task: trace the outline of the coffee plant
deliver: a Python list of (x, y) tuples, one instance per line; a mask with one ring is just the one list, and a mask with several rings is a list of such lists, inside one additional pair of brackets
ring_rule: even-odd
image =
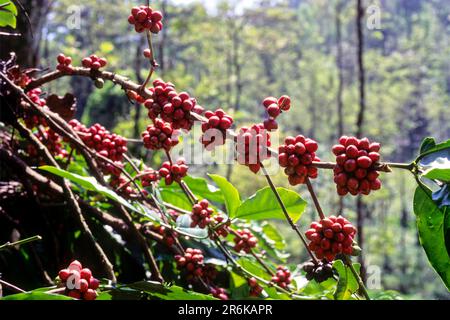
[[(261, 98), (266, 118), (248, 127), (233, 128), (236, 123), (226, 109), (209, 109), (201, 107), (197, 98), (163, 79), (152, 79), (158, 66), (151, 41), (163, 28), (164, 17), (159, 11), (146, 4), (132, 8), (127, 20), (136, 33), (145, 34), (149, 46), (141, 53), (150, 61), (150, 70), (144, 83), (137, 83), (120, 74), (120, 70), (108, 71), (107, 59), (93, 54), (77, 62), (63, 54), (58, 55), (56, 69), (42, 73), (16, 64), (13, 52), (9, 60), (0, 62), (1, 122), (5, 125), (2, 129), (0, 158), (18, 177), (39, 202), (61, 202), (70, 215), (74, 230), (79, 230), (91, 259), (84, 258), (84, 252), (77, 253), (78, 261), (61, 261), (67, 267), (52, 275), (54, 286), (25, 292), (2, 279), (2, 285), (21, 292), (3, 299), (119, 299), (123, 298), (150, 299), (377, 299), (378, 291), (367, 289), (360, 275), (360, 265), (351, 260), (362, 252), (357, 243), (358, 231), (354, 222), (344, 218), (346, 211), (324, 214), (311, 180), (332, 178), (327, 172), (333, 172), (338, 196), (363, 196), (380, 189), (392, 170), (407, 170), (415, 177), (417, 184), (413, 202), (420, 241), (432, 266), (450, 290), (450, 140), (438, 144), (433, 138), (425, 138), (412, 163), (390, 163), (380, 144), (365, 137), (343, 136), (328, 154), (335, 162), (322, 161), (315, 153), (322, 146), (312, 138), (301, 134), (285, 137), (276, 151), (270, 134), (280, 129), (276, 119), (290, 112), (301, 112), (301, 106), (287, 96)], [(120, 87), (129, 100), (146, 108), (148, 113), (147, 126), (137, 144), (151, 152), (159, 152), (163, 157), (161, 167), (151, 168), (130, 153), (130, 144), (137, 142), (109, 131), (99, 123), (87, 126), (75, 119), (70, 103), (55, 105), (42, 86), (65, 77), (87, 77), (100, 89), (107, 80)], [(246, 166), (255, 174), (254, 179), (265, 179), (268, 186), (243, 200), (238, 189), (223, 177), (210, 173), (208, 179), (190, 176), (188, 161), (173, 154), (173, 148), (198, 124), (203, 134), (198, 141), (208, 153), (228, 142), (234, 145), (235, 163)], [(287, 265), (284, 236), (271, 224), (273, 220), (285, 221), (302, 244), (309, 260)], [(276, 187), (267, 168), (270, 161), (283, 168), (290, 185), (310, 194), (318, 218), (311, 222), (301, 215), (308, 205), (301, 195), (291, 189)], [(139, 257), (136, 261), (146, 274), (140, 282), (122, 283), (116, 279), (127, 279), (125, 266), (117, 264), (116, 255), (124, 249)], [(35, 241), (47, 241), (38, 236), (0, 245), (0, 252)], [(114, 248), (104, 247), (105, 236), (116, 238)], [(8, 7), (13, 19), (16, 14), (11, 3)]]

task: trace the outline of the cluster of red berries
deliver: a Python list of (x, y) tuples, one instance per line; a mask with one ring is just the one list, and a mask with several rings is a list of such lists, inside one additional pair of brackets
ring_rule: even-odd
[(177, 264), (177, 268), (180, 270), (185, 270), (187, 273), (186, 279), (191, 282), (196, 277), (203, 277), (204, 257), (202, 251), (198, 249), (187, 248), (184, 255), (176, 255), (175, 260)]
[(177, 160), (175, 164), (173, 164), (169, 161), (164, 162), (159, 170), (159, 176), (165, 180), (166, 185), (170, 185), (171, 184), (175, 181), (176, 182), (181, 182), (181, 179), (187, 175), (188, 167), (185, 163), (185, 159), (181, 158)]
[(295, 137), (290, 136), (285, 139), (285, 143), (279, 147), (279, 155), (278, 157), (280, 166), (285, 168), (285, 173), (288, 177), (289, 183), (292, 185), (304, 184), (307, 178), (317, 178), (318, 172), (317, 168), (312, 166), (312, 161), (320, 161), (315, 152), (317, 151), (318, 147), (317, 142), (309, 138), (305, 138), (302, 134)]
[(210, 291), (213, 296), (213, 297), (217, 298), (221, 300), (228, 300), (229, 298), (227, 292), (224, 288), (214, 287), (216, 288), (212, 287), (211, 286)]
[(356, 233), (356, 228), (345, 218), (341, 216), (337, 217), (335, 216), (330, 216), (330, 217), (323, 219), (318, 222), (313, 222), (305, 233), (306, 238), (310, 240), (309, 247), (315, 254), (318, 259), (325, 259), (330, 262), (333, 261), (338, 254), (352, 254), (353, 249), (352, 246), (354, 237)]
[(271, 145), (269, 132), (266, 131), (263, 124), (255, 124), (249, 128), (247, 127), (242, 127), (239, 131), (237, 135), (236, 149), (237, 155), (236, 159), (239, 164), (247, 165), (253, 173), (257, 173), (260, 169), (260, 162), (270, 157), (270, 150), (268, 149)]
[(59, 278), (64, 286), (66, 287), (66, 295), (76, 299), (91, 300), (95, 300), (97, 296), (96, 290), (99, 286), (100, 282), (92, 276), (92, 272), (87, 268), (82, 268), (82, 264), (76, 260), (69, 264), (68, 268), (59, 271)]
[(250, 290), (249, 295), (252, 297), (259, 297), (261, 294), (263, 290), (263, 288), (258, 284), (257, 280), (253, 277), (252, 277), (248, 279), (248, 284), (250, 288)]
[(218, 270), (216, 268), (213, 264), (206, 264), (203, 268), (203, 277), (202, 275), (203, 280), (207, 282), (211, 282), (215, 280), (216, 279), (218, 274)]
[[(113, 161), (116, 165), (120, 167), (122, 166), (123, 154), (127, 152), (127, 141), (122, 137), (114, 133), (111, 133), (98, 123), (88, 128), (75, 119), (69, 120), (69, 125), (78, 133), (81, 139), (88, 147), (93, 149), (100, 155)], [(102, 166), (105, 173), (116, 175), (120, 174), (120, 170), (115, 166), (110, 163), (104, 162)]]
[(204, 199), (198, 203), (193, 205), (192, 211), (191, 214), (191, 227), (195, 227), (197, 226), (202, 229), (204, 229), (211, 221), (211, 216), (213, 212), (213, 209), (209, 207), (209, 203), (208, 200)]
[(86, 68), (89, 68), (97, 70), (107, 65), (107, 61), (105, 58), (101, 58), (94, 54), (93, 54), (88, 57), (83, 58), (82, 61), (82, 66)]
[[(201, 127), (203, 134), (201, 138), (201, 142), (207, 150), (212, 150), (216, 146), (224, 144), (226, 139), (226, 130), (232, 126), (233, 122), (233, 118), (225, 113), (223, 109), (217, 109), (215, 112), (211, 111), (205, 111), (205, 117), (209, 120), (202, 123)], [(216, 135), (219, 133), (219, 137)]]
[(278, 266), (275, 275), (272, 277), (271, 281), (276, 284), (282, 288), (286, 289), (291, 282), (292, 281), (291, 274), (291, 273), (286, 267), (282, 266)]
[[(231, 223), (230, 219), (227, 219), (228, 218), (221, 214), (218, 214), (214, 216), (214, 225), (216, 226), (214, 230), (218, 236), (227, 237), (229, 233), (230, 232), (229, 227), (231, 224)], [(214, 235), (212, 237), (214, 240)], [(226, 222), (224, 222), (225, 220), (226, 218)]]
[(163, 121), (171, 123), (174, 129), (182, 129), (189, 130), (192, 128), (194, 121), (191, 117), (190, 113), (193, 112), (200, 114), (204, 111), (202, 107), (198, 105), (195, 98), (193, 98), (186, 92), (177, 93), (173, 84), (169, 82), (165, 82), (157, 78), (153, 83), (153, 87), (149, 89), (152, 94), (152, 98), (145, 100), (144, 105), (148, 110), (148, 114), (149, 118), (154, 119), (160, 116)]
[[(39, 125), (47, 126), (45, 119), (42, 118), (30, 112), (28, 112), (24, 114), (24, 121), (27, 128), (31, 129)], [(42, 91), (40, 88), (36, 88), (27, 92), (26, 94), (35, 105), (42, 107), (46, 106), (46, 99), (42, 98), (41, 99)]]
[(268, 97), (263, 100), (263, 104), (269, 117), (263, 123), (266, 130), (271, 131), (278, 129), (278, 125), (275, 119), (279, 116), (282, 111), (288, 111), (291, 106), (291, 100), (289, 96), (283, 95), (278, 99), (274, 97)]
[(68, 73), (72, 73), (73, 71), (73, 67), (71, 63), (72, 63), (72, 58), (61, 53), (57, 56), (57, 60), (58, 64), (56, 68), (60, 71), (63, 72)]
[(64, 158), (68, 156), (67, 152), (63, 147), (61, 138), (56, 132), (49, 128), (45, 128), (45, 129), (37, 131), (36, 135), (39, 140), (45, 145), (52, 155)]
[(149, 125), (146, 130), (142, 133), (142, 137), (145, 147), (152, 150), (164, 149), (168, 151), (174, 146), (178, 143), (178, 139), (174, 137), (174, 133), (177, 133), (173, 129), (171, 124), (160, 119), (155, 119), (153, 125)]
[(381, 188), (381, 182), (378, 178), (379, 174), (375, 167), (380, 158), (379, 149), (380, 151), (380, 144), (375, 142), (371, 143), (367, 138), (358, 139), (353, 137), (342, 136), (339, 140), (339, 144), (332, 147), (332, 151), (336, 156), (336, 165), (334, 169), (334, 181), (337, 186), (337, 192), (341, 197), (349, 193), (355, 195), (359, 194), (368, 195), (371, 190), (377, 190)]
[(146, 187), (151, 186), (152, 183), (157, 181), (159, 180), (159, 176), (158, 172), (150, 168), (146, 168), (139, 176), (140, 176), (140, 180), (142, 184), (143, 187)]
[(157, 34), (162, 30), (163, 26), (162, 20), (163, 16), (161, 12), (154, 10), (150, 7), (143, 5), (139, 7), (134, 7), (131, 9), (131, 13), (128, 18), (129, 24), (134, 25), (136, 32), (140, 33), (144, 31), (144, 30), (148, 30), (153, 33)]
[(250, 253), (251, 249), (256, 247), (258, 240), (252, 233), (249, 229), (238, 229), (237, 231), (236, 229), (236, 234), (233, 240), (235, 244), (233, 249), (237, 252), (245, 251), (243, 252), (247, 253)]

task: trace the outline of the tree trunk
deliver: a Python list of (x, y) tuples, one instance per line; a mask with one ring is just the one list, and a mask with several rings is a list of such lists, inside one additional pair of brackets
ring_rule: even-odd
[[(38, 67), (40, 56), (40, 43), (41, 43), (43, 27), (45, 23), (53, 2), (49, 0), (20, 0), (25, 12), (18, 6), (17, 26), (16, 30), (12, 31), (11, 28), (5, 28), (6, 32), (12, 32), (19, 33), (23, 36), (17, 37), (10, 37), (5, 41), (3, 36), (2, 39), (2, 44), (1, 57), (2, 59), (7, 58), (12, 51), (16, 52), (19, 64), (26, 67)], [(28, 21), (26, 13), (28, 13), (29, 21)]]
[[(356, 9), (357, 50), (358, 71), (359, 93), (359, 109), (356, 126), (356, 137), (361, 138), (363, 130), (364, 120), (364, 116), (366, 108), (365, 95), (365, 75), (363, 55), (364, 46), (363, 29), (364, 10), (362, 6), (362, 0), (357, 0)], [(357, 214), (358, 243), (362, 249), (364, 245), (364, 204), (361, 196), (358, 196), (356, 202)], [(366, 282), (365, 261), (364, 256), (362, 253), (359, 257), (359, 262), (361, 265), (361, 276), (364, 282)]]

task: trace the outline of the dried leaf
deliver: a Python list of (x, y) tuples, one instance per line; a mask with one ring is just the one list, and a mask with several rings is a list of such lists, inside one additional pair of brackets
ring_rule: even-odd
[(63, 98), (54, 94), (48, 96), (47, 101), (47, 105), (50, 110), (60, 115), (63, 119), (67, 121), (71, 120), (74, 116), (76, 111), (76, 100), (75, 96), (67, 92)]

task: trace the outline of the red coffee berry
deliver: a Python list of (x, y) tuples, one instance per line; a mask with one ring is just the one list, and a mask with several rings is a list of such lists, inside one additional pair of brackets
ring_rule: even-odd
[(169, 247), (173, 246), (175, 243), (175, 237), (177, 236), (176, 232), (172, 232), (165, 227), (166, 226), (156, 225), (152, 223), (147, 223), (144, 227), (144, 233), (150, 233), (147, 231), (150, 231), (154, 233), (156, 233), (162, 236), (164, 244), (168, 246)]
[(58, 63), (56, 67), (57, 69), (58, 70), (65, 73), (69, 73), (69, 74), (73, 72), (73, 67), (71, 63), (72, 63), (72, 58), (61, 53), (57, 56), (57, 61)]
[(186, 176), (187, 175), (188, 167), (185, 163), (185, 159), (181, 158), (174, 164), (172, 164), (168, 161), (164, 162), (159, 170), (159, 175), (160, 177), (165, 179), (166, 186), (171, 184), (175, 181), (176, 182), (180, 182), (182, 178)]
[(81, 293), (77, 290), (70, 290), (67, 294), (67, 296), (71, 297), (75, 299), (80, 299), (81, 297)]
[(177, 132), (173, 130), (171, 123), (164, 122), (164, 121), (160, 119), (155, 119), (153, 125), (149, 125), (146, 130), (142, 134), (142, 139), (146, 148), (153, 150), (163, 149), (168, 151), (174, 146), (178, 143), (178, 139), (173, 135)]
[(207, 150), (212, 150), (216, 146), (224, 144), (226, 139), (226, 131), (232, 126), (233, 122), (233, 118), (225, 113), (222, 109), (218, 109), (214, 112), (210, 111), (205, 111), (205, 117), (209, 120), (202, 123), (201, 127), (203, 134), (200, 140)]
[(97, 70), (107, 65), (107, 61), (105, 58), (101, 58), (94, 54), (93, 54), (88, 57), (83, 58), (82, 61), (82, 66), (86, 68), (89, 68)]
[(274, 97), (268, 97), (264, 99), (262, 104), (266, 109), (269, 118), (263, 122), (264, 128), (269, 131), (277, 130), (278, 125), (275, 119), (279, 116), (282, 111), (286, 111), (290, 109), (290, 105), (291, 101), (289, 96), (284, 95), (278, 99)]
[[(123, 167), (122, 161), (123, 159), (123, 154), (127, 152), (127, 143), (126, 139), (114, 133), (111, 133), (98, 123), (88, 128), (75, 119), (71, 120), (68, 124), (75, 130), (82, 140), (88, 147), (93, 149), (101, 156), (107, 158), (116, 164), (114, 165), (104, 160), (98, 160), (102, 170), (105, 174), (110, 174), (118, 177), (121, 173), (119, 167)], [(116, 181), (117, 184), (120, 185), (120, 181)]]
[(152, 183), (157, 181), (159, 180), (159, 176), (158, 172), (150, 168), (148, 168), (143, 171), (143, 172), (138, 175), (140, 175), (140, 179), (143, 187), (147, 187), (151, 185)]
[[(231, 224), (231, 222), (229, 218), (228, 220), (224, 215), (218, 214), (214, 217), (214, 229), (218, 236), (227, 237), (229, 233), (230, 232), (229, 227)], [(213, 238), (214, 240), (215, 236), (213, 233), (211, 236), (212, 240)], [(227, 219), (225, 223), (225, 219)]]
[(61, 281), (66, 281), (70, 274), (70, 270), (66, 269), (63, 269), (59, 271), (59, 277)]
[(143, 54), (145, 58), (150, 59), (152, 56), (151, 50), (148, 48), (146, 49), (144, 49)]
[(148, 115), (150, 119), (155, 119), (159, 116), (163, 120), (172, 124), (173, 129), (182, 129), (189, 130), (192, 128), (194, 121), (191, 116), (191, 112), (202, 114), (203, 108), (197, 105), (196, 99), (191, 97), (188, 93), (185, 92), (177, 93), (173, 84), (169, 82), (165, 82), (159, 79), (158, 79), (153, 82), (153, 87), (148, 89), (152, 94), (151, 98), (145, 100), (144, 105), (148, 110)]
[(143, 5), (139, 7), (134, 7), (131, 9), (131, 13), (128, 18), (129, 24), (134, 25), (136, 32), (140, 33), (146, 30), (148, 30), (156, 34), (163, 29), (163, 25), (162, 21), (163, 17), (162, 12), (154, 10), (150, 7)]
[(179, 270), (183, 270), (186, 274), (186, 279), (191, 282), (198, 277), (203, 277), (204, 257), (202, 251), (198, 249), (187, 248), (184, 255), (176, 255), (175, 258), (176, 263)]
[(233, 240), (235, 244), (233, 249), (237, 252), (245, 251), (243, 252), (247, 253), (250, 253), (252, 248), (255, 248), (257, 243), (258, 243), (258, 240), (252, 233), (249, 229), (238, 229), (236, 232), (235, 237)]
[(97, 297), (97, 293), (96, 291), (92, 289), (88, 289), (83, 295), (83, 299), (86, 300), (95, 300)]
[(250, 290), (249, 295), (253, 297), (259, 297), (261, 294), (263, 290), (263, 288), (258, 284), (257, 280), (253, 277), (252, 277), (248, 279), (248, 284), (250, 288)]
[(220, 299), (221, 300), (228, 300), (229, 298), (226, 290), (223, 288), (216, 287), (216, 288), (211, 287), (210, 291), (212, 295), (216, 298)]
[(372, 143), (366, 138), (358, 139), (354, 137), (343, 136), (339, 139), (339, 143), (331, 148), (336, 157), (336, 165), (334, 169), (334, 181), (336, 184), (337, 192), (341, 197), (349, 193), (353, 195), (362, 194), (367, 195), (373, 190), (378, 190), (381, 186), (381, 182), (378, 178), (379, 174), (375, 167), (380, 158), (379, 149), (380, 151), (380, 143)]
[(87, 268), (83, 268), (82, 264), (78, 260), (74, 260), (68, 267), (59, 271), (59, 277), (62, 283), (66, 288), (66, 294), (71, 297), (76, 299), (93, 300), (97, 297), (97, 292), (95, 291), (99, 286), (99, 281), (92, 276), (92, 272)]
[(290, 136), (285, 139), (285, 144), (279, 146), (279, 154), (278, 159), (281, 167), (285, 168), (285, 173), (288, 177), (289, 183), (292, 185), (304, 184), (307, 178), (311, 178), (313, 179), (317, 178), (318, 172), (317, 168), (312, 165), (312, 161), (320, 161), (315, 152), (317, 151), (318, 147), (317, 142), (309, 138), (306, 138), (299, 134), (296, 138)]
[(305, 233), (306, 238), (310, 241), (309, 245), (309, 249), (314, 252), (317, 258), (321, 260), (324, 259), (330, 262), (333, 261), (338, 254), (352, 254), (352, 246), (354, 237), (356, 233), (356, 229), (348, 220), (341, 216), (337, 217), (335, 216), (331, 216), (317, 222), (313, 222)]
[(247, 127), (242, 127), (237, 134), (236, 145), (236, 150), (237, 154), (236, 159), (238, 163), (248, 166), (252, 172), (257, 173), (260, 169), (260, 162), (270, 157), (270, 152), (268, 148), (271, 146), (270, 136), (269, 132), (265, 129), (263, 124), (255, 124), (249, 128)]
[(271, 282), (272, 282), (283, 288), (287, 288), (289, 284), (290, 284), (292, 280), (290, 271), (285, 267), (283, 266), (278, 266), (277, 269), (276, 273), (272, 278)]
[(209, 207), (209, 203), (205, 198), (198, 203), (193, 205), (191, 216), (192, 221), (191, 223), (191, 227), (195, 227), (197, 226), (202, 229), (208, 226), (211, 221), (211, 214), (213, 213), (213, 209)]

